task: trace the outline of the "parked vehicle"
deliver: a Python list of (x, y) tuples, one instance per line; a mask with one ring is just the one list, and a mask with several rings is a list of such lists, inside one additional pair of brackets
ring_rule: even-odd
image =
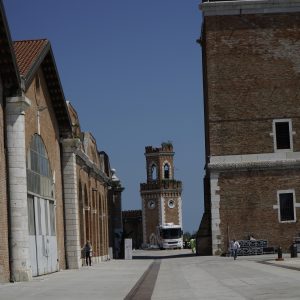
[(182, 229), (180, 225), (175, 225), (172, 223), (165, 223), (165, 224), (157, 226), (157, 238), (158, 244), (160, 249), (182, 249), (183, 247), (183, 233)]

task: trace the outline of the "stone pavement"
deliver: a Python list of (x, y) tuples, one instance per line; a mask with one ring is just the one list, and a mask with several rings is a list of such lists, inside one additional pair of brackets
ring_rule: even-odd
[(131, 289), (147, 269), (153, 260), (111, 260), (88, 267), (84, 267), (78, 270), (66, 270), (48, 275), (37, 277), (31, 282), (12, 283), (0, 284), (0, 300), (12, 300), (16, 299), (23, 300), (46, 300), (50, 299), (65, 300), (73, 300), (114, 299), (118, 300), (122, 299), (129, 293)]
[(142, 251), (134, 251), (135, 259), (131, 260), (113, 260), (77, 270), (67, 270), (36, 278), (30, 282), (0, 284), (0, 300), (12, 300), (16, 299), (29, 300), (45, 300), (49, 299), (68, 300), (85, 299), (89, 300), (98, 299), (105, 300), (122, 299), (131, 300), (135, 299), (142, 300), (151, 299), (155, 300), (182, 299), (228, 299), (232, 300), (251, 299), (300, 299), (300, 257), (291, 259), (288, 255), (284, 255), (284, 261), (275, 261), (276, 255), (240, 257), (235, 261), (231, 258), (225, 257), (200, 257), (192, 255), (190, 250)]

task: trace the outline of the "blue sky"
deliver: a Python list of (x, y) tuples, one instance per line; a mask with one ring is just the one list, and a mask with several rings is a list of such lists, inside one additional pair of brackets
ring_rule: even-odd
[(163, 141), (173, 141), (175, 153), (175, 178), (183, 182), (183, 230), (192, 232), (198, 228), (203, 212), (204, 136), (201, 53), (200, 47), (196, 42), (201, 32), (201, 13), (198, 8), (199, 0), (155, 0), (151, 1), (133, 0), (47, 0), (4, 0), (9, 26), (13, 40), (48, 38), (51, 43), (66, 99), (70, 101), (77, 111), (79, 116), (82, 130), (91, 132), (97, 140), (98, 150), (104, 150), (110, 157), (111, 167), (117, 169), (117, 174), (125, 188), (123, 195), (123, 209), (141, 209), (139, 184), (146, 181), (144, 149), (148, 144), (158, 148)]

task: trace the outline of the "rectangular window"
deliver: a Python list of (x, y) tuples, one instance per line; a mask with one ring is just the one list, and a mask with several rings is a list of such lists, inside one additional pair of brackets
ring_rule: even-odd
[(35, 235), (35, 221), (34, 204), (34, 198), (32, 196), (28, 195), (27, 203), (28, 213), (28, 223), (29, 235)]
[(48, 201), (46, 200), (44, 200), (45, 216), (45, 221), (46, 235), (49, 235), (48, 220)]
[(38, 221), (39, 235), (42, 235), (42, 216), (41, 203), (41, 199), (37, 198), (37, 207)]
[(292, 127), (291, 120), (286, 120), (282, 119), (284, 120), (274, 120), (273, 122), (274, 142), (275, 150), (291, 150), (292, 148)]
[(283, 191), (278, 193), (279, 199), (279, 211), (280, 221), (282, 222), (295, 221), (294, 199), (294, 192), (287, 192), (289, 191), (283, 192)]
[(53, 201), (49, 201), (49, 207), (50, 223), (50, 234), (53, 236), (57, 235), (55, 233), (55, 208), (54, 203)]

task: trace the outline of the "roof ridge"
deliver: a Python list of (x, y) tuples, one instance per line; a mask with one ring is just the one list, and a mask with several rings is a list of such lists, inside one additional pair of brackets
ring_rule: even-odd
[(38, 41), (50, 41), (46, 38), (40, 38), (36, 39), (28, 39), (18, 40), (14, 40), (13, 43), (18, 42), (23, 42)]

